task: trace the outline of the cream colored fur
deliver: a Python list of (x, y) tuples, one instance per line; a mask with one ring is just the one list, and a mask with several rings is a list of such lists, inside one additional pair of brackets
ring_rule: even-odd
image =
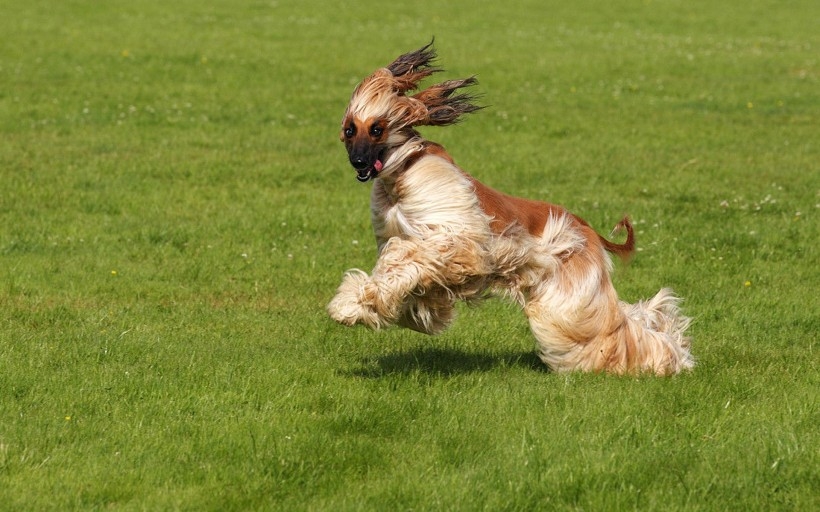
[(649, 301), (631, 305), (619, 301), (609, 278), (611, 259), (601, 248), (597, 254), (587, 254), (586, 240), (567, 216), (550, 217), (540, 238), (514, 228), (498, 236), (490, 230), (490, 218), (482, 211), (470, 180), (459, 168), (442, 157), (423, 155), (406, 169), (403, 162), (424, 148), (420, 139), (411, 139), (393, 152), (373, 186), (371, 201), (372, 220), (380, 255), (371, 275), (357, 269), (349, 270), (327, 310), (335, 320), (346, 325), (362, 324), (377, 329), (396, 324), (430, 334), (441, 332), (452, 321), (455, 301), (481, 298), (490, 291), (508, 295), (523, 307), (538, 343), (539, 357), (555, 371), (573, 370), (672, 374), (693, 366), (684, 332), (689, 321), (679, 315), (676, 298), (666, 289)]
[(341, 136), (362, 182), (375, 177), (371, 197), (371, 217), (380, 256), (370, 274), (356, 268), (348, 271), (327, 309), (332, 319), (346, 325), (362, 324), (377, 330), (395, 324), (433, 335), (440, 332), (452, 322), (456, 300), (477, 300), (494, 293), (507, 296), (518, 303), (528, 317), (540, 358), (554, 371), (606, 371), (616, 373), (674, 374), (694, 366), (685, 332), (690, 322), (678, 309), (679, 300), (666, 288), (649, 301), (628, 304), (619, 300), (610, 278), (612, 263), (606, 249), (623, 253), (634, 249), (631, 227), (625, 220), (630, 237), (622, 246), (604, 240), (582, 221), (557, 206), (512, 198), (482, 186), (454, 164), (441, 147), (425, 141), (412, 127), (425, 124), (453, 124), (461, 114), (475, 111), (469, 96), (453, 92), (474, 83), (473, 79), (442, 82), (410, 97), (405, 94), (431, 73), (430, 62), (435, 55), (429, 46), (399, 57), (390, 67), (378, 70), (357, 86), (344, 117)]

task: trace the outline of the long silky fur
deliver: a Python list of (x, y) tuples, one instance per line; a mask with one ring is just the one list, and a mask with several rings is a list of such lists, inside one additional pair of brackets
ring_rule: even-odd
[(395, 76), (405, 75), (417, 69), (431, 67), (433, 61), (437, 58), (437, 54), (433, 48), (434, 40), (417, 50), (406, 53), (398, 57), (390, 64), (387, 67), (391, 72)]
[[(429, 334), (441, 333), (454, 319), (456, 300), (477, 301), (492, 293), (505, 296), (521, 305), (536, 339), (538, 355), (550, 369), (669, 375), (690, 369), (694, 364), (686, 331), (691, 320), (681, 314), (678, 298), (666, 288), (649, 300), (631, 304), (620, 301), (611, 281), (612, 264), (609, 252), (627, 260), (635, 251), (634, 230), (626, 217), (615, 228), (628, 232), (625, 243), (614, 243), (597, 234), (585, 221), (556, 205), (509, 196), (485, 186), (457, 166), (443, 147), (422, 137), (415, 127), (427, 125), (443, 126), (457, 123), (463, 115), (479, 110), (473, 95), (461, 91), (477, 83), (475, 77), (441, 82), (408, 97), (423, 79), (441, 70), (432, 64), (437, 55), (430, 44), (401, 56), (363, 80), (354, 91), (344, 117), (341, 136), (351, 151), (378, 157), (371, 196), (371, 218), (379, 255), (371, 274), (355, 269), (348, 271), (327, 309), (332, 318), (345, 325), (362, 324), (375, 329), (398, 325)], [(384, 133), (368, 134), (368, 126), (384, 126)]]
[(465, 93), (459, 94), (453, 94), (459, 89), (477, 84), (477, 80), (474, 76), (464, 79), (446, 81), (432, 86), (412, 97), (425, 104), (428, 110), (428, 119), (426, 124), (436, 126), (443, 126), (453, 124), (459, 121), (462, 115), (474, 112), (483, 108), (474, 104), (477, 99), (475, 95)]

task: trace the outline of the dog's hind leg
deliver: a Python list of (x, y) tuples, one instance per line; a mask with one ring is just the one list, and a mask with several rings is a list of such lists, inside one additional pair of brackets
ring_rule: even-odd
[(678, 306), (680, 300), (669, 288), (663, 288), (651, 299), (633, 304), (622, 302), (620, 304), (627, 318), (625, 333), (630, 334), (623, 334), (623, 344), (631, 346), (632, 359), (631, 366), (659, 374), (674, 374), (693, 368), (695, 362), (690, 350), (691, 340), (686, 331), (692, 320), (683, 315)]
[(537, 340), (539, 356), (554, 371), (601, 371), (619, 374), (630, 373), (653, 373), (659, 375), (670, 375), (692, 368), (694, 363), (689, 350), (690, 339), (684, 334), (690, 320), (681, 315), (677, 306), (677, 299), (667, 290), (663, 290), (653, 299), (632, 305), (618, 300), (611, 286), (603, 286), (597, 294), (572, 296), (559, 293), (546, 293), (529, 302), (525, 307), (532, 331)]
[[(585, 289), (581, 285), (566, 290), (559, 275), (544, 284), (535, 295), (528, 298), (524, 308), (529, 321), (531, 330), (537, 341), (538, 354), (542, 361), (554, 371), (599, 371), (607, 369), (607, 355), (599, 342), (623, 320), (624, 316), (618, 305), (617, 297), (597, 288), (593, 283), (603, 277), (593, 269), (593, 274), (586, 279), (591, 289)], [(609, 368), (609, 370), (619, 374), (619, 368)]]

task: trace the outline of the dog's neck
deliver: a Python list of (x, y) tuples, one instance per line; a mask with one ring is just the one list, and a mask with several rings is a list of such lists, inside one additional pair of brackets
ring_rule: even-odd
[(429, 142), (416, 133), (416, 134), (401, 144), (388, 150), (385, 155), (385, 159), (383, 169), (379, 172), (378, 176), (384, 183), (392, 186), (412, 161), (419, 155), (424, 152)]

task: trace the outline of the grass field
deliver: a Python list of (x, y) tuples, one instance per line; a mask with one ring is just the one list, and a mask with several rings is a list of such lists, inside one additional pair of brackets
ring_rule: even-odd
[[(0, 510), (820, 510), (820, 243), (820, 4), (815, 0), (543, 2), (302, 2), (8, 0), (2, 6), (0, 49)], [(368, 216), (369, 185), (358, 184), (337, 139), (340, 119), (356, 81), (434, 36), (448, 79), (477, 73), (486, 109), (454, 128), (425, 130), (425, 135), (444, 144), (464, 168), (486, 183), (509, 193), (564, 204), (604, 233), (627, 211), (636, 222), (640, 252), (629, 266), (617, 265), (615, 282), (623, 298), (634, 302), (670, 285), (685, 299), (698, 366), (692, 373), (664, 379), (549, 373), (538, 362), (523, 314), (501, 300), (466, 309), (449, 331), (435, 339), (400, 329), (377, 332), (336, 326), (323, 310), (347, 267), (371, 268), (376, 258)]]

